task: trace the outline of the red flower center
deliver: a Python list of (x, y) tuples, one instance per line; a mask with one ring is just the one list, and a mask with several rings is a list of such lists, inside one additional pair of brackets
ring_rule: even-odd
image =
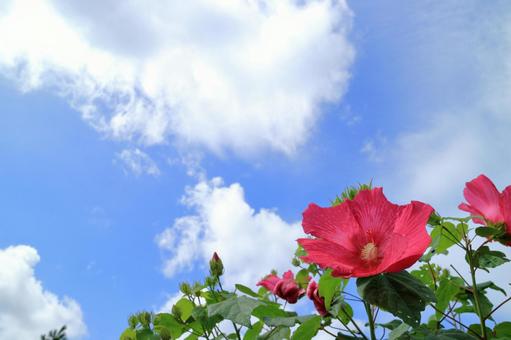
[(378, 258), (378, 247), (372, 242), (368, 242), (362, 249), (360, 255), (361, 259), (369, 263), (377, 262)]

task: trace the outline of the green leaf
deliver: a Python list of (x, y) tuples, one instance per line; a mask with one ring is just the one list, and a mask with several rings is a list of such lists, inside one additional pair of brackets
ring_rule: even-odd
[(393, 330), (402, 324), (402, 321), (398, 320), (399, 319), (395, 319), (391, 321), (383, 324), (380, 323), (376, 324), (384, 328), (391, 330)]
[(280, 326), (266, 333), (259, 337), (258, 338), (258, 339), (271, 340), (278, 340), (289, 339), (290, 334), (290, 330), (288, 327)]
[(494, 331), (495, 335), (499, 338), (504, 337), (511, 337), (511, 322), (503, 322), (498, 324), (494, 327)]
[(425, 337), (425, 340), (454, 340), (452, 339), (459, 340), (476, 340), (477, 338), (471, 335), (458, 330), (452, 329), (448, 330), (442, 330), (440, 331), (436, 334), (429, 335)]
[(154, 334), (152, 330), (148, 329), (142, 329), (136, 331), (136, 340), (160, 340), (160, 338), (159, 336)]
[(420, 281), (405, 271), (397, 273), (388, 273), (375, 276), (357, 279), (357, 289), (362, 298), (367, 302), (391, 313), (395, 316), (400, 318), (406, 323), (412, 326), (418, 326), (420, 319), (420, 315), (428, 303), (436, 301), (433, 291), (427, 287)]
[(462, 238), (454, 224), (450, 222), (444, 222), (440, 225), (435, 226), (431, 233), (432, 242), (430, 247), (435, 250), (436, 253), (443, 253), (454, 244)]
[[(460, 290), (461, 287), (463, 287), (463, 283), (462, 279), (455, 278), (444, 277), (440, 280), (438, 288), (436, 292), (437, 303), (436, 304), (436, 308), (442, 312), (446, 310), (448, 306), (450, 301), (453, 300), (456, 295)], [(441, 319), (443, 314), (438, 311), (436, 313), (437, 320)]]
[(208, 317), (207, 311), (206, 307), (200, 306), (198, 306), (193, 309), (192, 313), (192, 317), (199, 323), (201, 327), (200, 327), (199, 331), (201, 334), (203, 330), (211, 331), (214, 327), (215, 325), (221, 321), (222, 321), (222, 317), (220, 315), (216, 315), (212, 317)]
[(176, 307), (180, 313), (181, 321), (182, 319), (185, 323), (188, 319), (192, 314), (193, 308), (195, 307), (193, 303), (189, 300), (185, 298), (181, 298), (175, 305), (175, 309)]
[(297, 281), (298, 286), (304, 289), (306, 289), (310, 280), (310, 276), (308, 271), (306, 269), (302, 269), (296, 274), (295, 279), (296, 283)]
[[(469, 327), (469, 329), (473, 331), (475, 333), (481, 336), (481, 326), (478, 322), (477, 324), (471, 324)], [(486, 327), (486, 333), (488, 334), (492, 334), (492, 332), (490, 328)]]
[(409, 325), (405, 323), (401, 323), (401, 324), (392, 330), (389, 336), (389, 340), (393, 340), (397, 339), (402, 335), (408, 331), (410, 327)]
[(499, 251), (494, 251), (490, 250), (488, 246), (483, 246), (477, 251), (475, 255), (477, 259), (476, 263), (478, 268), (494, 268), (499, 266), (509, 261), (504, 253)]
[(261, 320), (253, 325), (252, 324), (252, 328), (249, 328), (245, 333), (243, 340), (256, 340), (258, 336), (263, 328), (264, 324)]
[(253, 291), (253, 290), (248, 287), (245, 286), (241, 284), (235, 284), (236, 289), (241, 292), (247, 295), (257, 298), (259, 298), (259, 295)]
[(504, 234), (503, 230), (497, 228), (487, 227), (478, 227), (475, 229), (475, 233), (479, 236), (487, 238), (491, 237), (492, 238), (498, 237), (503, 235)]
[(296, 330), (293, 334), (291, 340), (309, 340), (313, 338), (317, 333), (321, 325), (321, 317), (316, 315), (303, 322)]
[(166, 313), (158, 313), (154, 318), (153, 322), (155, 330), (159, 332), (162, 328), (166, 328), (170, 333), (173, 338), (177, 338), (182, 335), (184, 331), (184, 327), (170, 314)]
[[(292, 327), (297, 323), (302, 323), (316, 315), (309, 315), (299, 316), (293, 315), (295, 316), (281, 317), (269, 317), (271, 318), (265, 317), (264, 320), (265, 324), (271, 327), (276, 326), (281, 326)], [(295, 314), (297, 313), (292, 313)]]
[(325, 306), (327, 310), (330, 310), (331, 303), (333, 298), (336, 293), (340, 291), (340, 287), (342, 279), (341, 278), (333, 277), (331, 274), (332, 270), (328, 269), (320, 278), (318, 285), (319, 287), (319, 295), (324, 298)]
[(507, 295), (504, 289), (498, 286), (494, 283), (490, 281), (485, 281), (487, 282), (480, 283), (476, 285), (476, 286), (479, 291), (483, 291), (488, 288), (503, 293), (503, 295), (507, 296)]
[(351, 318), (353, 317), (353, 311), (352, 307), (341, 298), (336, 298), (333, 303), (332, 306), (331, 311), (332, 315), (337, 316), (341, 319), (341, 321), (345, 323), (349, 323)]
[(220, 315), (226, 319), (230, 320), (247, 327), (251, 326), (250, 322), (250, 318), (251, 314), (254, 309), (263, 303), (245, 296), (241, 296), (239, 297), (233, 297), (221, 302), (214, 304), (208, 306), (208, 314), (210, 317), (214, 315)]
[[(272, 303), (270, 304), (264, 304), (257, 307), (253, 310), (252, 315), (258, 318), (263, 321), (264, 321), (265, 318), (272, 317), (282, 317), (293, 316), (289, 314), (291, 312), (287, 312), (281, 309), (279, 304)], [(296, 313), (293, 314), (296, 315)]]

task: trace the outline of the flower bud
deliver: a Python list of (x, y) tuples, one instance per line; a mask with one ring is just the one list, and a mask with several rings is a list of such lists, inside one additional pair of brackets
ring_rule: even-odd
[(139, 321), (137, 315), (130, 315), (128, 319), (128, 323), (130, 328), (135, 329), (139, 323)]
[(217, 277), (223, 275), (224, 271), (223, 263), (222, 262), (220, 258), (216, 252), (215, 251), (209, 263), (210, 267), (210, 272), (212, 276)]
[(140, 312), (138, 316), (139, 321), (143, 328), (150, 328), (151, 319), (151, 315), (149, 312), (143, 311), (145, 312)]
[(293, 258), (292, 261), (292, 265), (296, 267), (300, 266), (301, 262), (296, 258)]
[(159, 335), (161, 340), (171, 340), (172, 338), (170, 331), (166, 328), (165, 327), (161, 327), (159, 331)]
[(183, 294), (188, 295), (192, 294), (192, 290), (190, 285), (186, 282), (182, 282), (180, 285), (180, 290)]

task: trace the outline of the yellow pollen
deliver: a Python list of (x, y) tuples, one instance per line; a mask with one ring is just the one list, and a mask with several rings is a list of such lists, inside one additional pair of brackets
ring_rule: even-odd
[(366, 261), (369, 262), (374, 262), (378, 257), (378, 249), (374, 243), (370, 242), (371, 243), (368, 243), (362, 248), (361, 253), (361, 259)]

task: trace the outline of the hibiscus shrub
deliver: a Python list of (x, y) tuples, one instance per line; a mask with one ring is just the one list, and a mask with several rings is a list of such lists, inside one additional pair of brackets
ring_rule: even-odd
[[(225, 267), (216, 252), (210, 262), (210, 274), (204, 281), (193, 284), (183, 283), (179, 287), (183, 295), (168, 312), (155, 314), (144, 312), (129, 317), (129, 327), (121, 334), (121, 340), (158, 339), (311, 339), (318, 335), (343, 339), (511, 339), (511, 322), (494, 319), (495, 314), (509, 299), (506, 290), (490, 281), (478, 283), (477, 275), (481, 270), (487, 272), (509, 261), (499, 247), (511, 245), (511, 185), (501, 193), (486, 176), (482, 175), (465, 184), (464, 192), (465, 202), (458, 207), (471, 215), (466, 217), (441, 217), (430, 205), (416, 201), (403, 205), (396, 205), (387, 200), (381, 188), (373, 188), (369, 185), (349, 188), (328, 207), (310, 204), (303, 214), (302, 227), (307, 237), (298, 239), (298, 248), (292, 261), (297, 273), (289, 270), (280, 276), (275, 271), (254, 284), (260, 287), (257, 291), (240, 284), (227, 284), (233, 289), (224, 289), (221, 279)], [(444, 268), (435, 263), (434, 257), (440, 254), (447, 255), (449, 249), (458, 247), (457, 256), (465, 256), (465, 268), (458, 268), (454, 265)], [(288, 304), (294, 304), (304, 297), (312, 302), (310, 307), (302, 306), (299, 310), (313, 310), (313, 306), (317, 313), (301, 315), (289, 308)], [(502, 300), (494, 304), (487, 296), (490, 289), (503, 295)]]

